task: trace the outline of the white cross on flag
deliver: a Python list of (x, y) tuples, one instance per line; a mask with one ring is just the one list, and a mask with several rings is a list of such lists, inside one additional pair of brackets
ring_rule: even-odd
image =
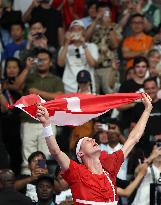
[(70, 125), (75, 126), (81, 125), (85, 123), (93, 118), (97, 117), (103, 114), (111, 109), (120, 107), (121, 106), (135, 101), (142, 98), (142, 94), (140, 93), (116, 93), (112, 94), (100, 95), (84, 94), (76, 93), (74, 94), (64, 95), (60, 96), (54, 100), (49, 101), (45, 102), (40, 96), (33, 94), (26, 96), (21, 97), (14, 105), (8, 107), (11, 107), (9, 108), (17, 107), (19, 108), (28, 114), (32, 117), (36, 119), (37, 103), (40, 103), (48, 110), (51, 121), (54, 124), (60, 126)]

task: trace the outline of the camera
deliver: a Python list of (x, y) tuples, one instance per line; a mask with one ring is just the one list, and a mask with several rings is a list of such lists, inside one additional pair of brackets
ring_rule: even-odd
[(32, 38), (39, 39), (44, 38), (45, 37), (44, 33), (36, 33), (32, 35), (34, 37)]
[(35, 63), (37, 65), (42, 65), (43, 63), (43, 61), (37, 58), (33, 58), (33, 63)]
[(109, 17), (110, 15), (110, 11), (109, 10), (105, 10), (104, 15), (104, 17)]
[(81, 33), (79, 33), (73, 32), (72, 35), (73, 40), (79, 40), (81, 37)]

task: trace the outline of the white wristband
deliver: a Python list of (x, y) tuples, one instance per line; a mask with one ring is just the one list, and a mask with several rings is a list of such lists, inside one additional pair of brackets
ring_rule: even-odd
[(47, 138), (53, 135), (53, 131), (51, 125), (48, 126), (43, 128), (43, 135), (46, 139)]

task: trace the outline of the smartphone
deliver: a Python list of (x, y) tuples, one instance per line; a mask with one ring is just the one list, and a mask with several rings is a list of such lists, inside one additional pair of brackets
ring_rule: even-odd
[(104, 17), (109, 17), (110, 15), (110, 11), (109, 10), (105, 10), (104, 15)]
[(47, 168), (46, 167), (46, 160), (45, 160), (41, 159), (43, 160), (38, 160), (38, 166), (43, 169)]
[(139, 157), (141, 163), (144, 163), (145, 157), (144, 153), (143, 151)]
[(108, 131), (108, 125), (106, 124), (100, 124), (99, 126), (99, 130), (100, 129), (104, 131)]

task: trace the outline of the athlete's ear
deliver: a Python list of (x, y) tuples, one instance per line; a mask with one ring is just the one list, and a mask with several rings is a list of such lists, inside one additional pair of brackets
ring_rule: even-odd
[(77, 153), (78, 158), (79, 156), (81, 159), (84, 155), (84, 153), (80, 151)]

